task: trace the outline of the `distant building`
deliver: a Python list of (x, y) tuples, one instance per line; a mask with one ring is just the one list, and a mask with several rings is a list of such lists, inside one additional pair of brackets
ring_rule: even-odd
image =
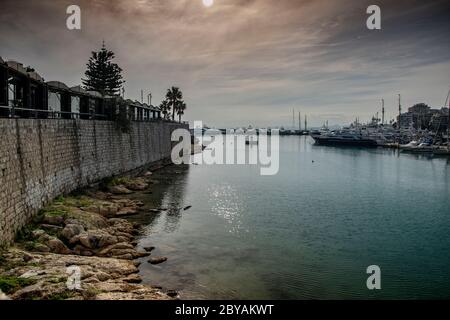
[[(402, 128), (412, 127), (416, 129), (439, 131), (446, 130), (448, 125), (448, 108), (434, 109), (423, 103), (420, 103), (408, 108), (408, 112), (401, 114), (400, 118), (400, 124)], [(397, 122), (399, 119), (399, 117), (397, 117)]]
[(407, 128), (412, 127), (414, 122), (413, 119), (413, 114), (409, 112), (408, 112), (400, 115), (400, 121), (398, 115), (397, 117), (397, 123), (400, 123), (400, 127), (403, 128)]
[(425, 114), (429, 112), (431, 108), (427, 105), (423, 103), (420, 103), (408, 108), (408, 112), (414, 114)]
[(430, 129), (434, 131), (438, 131), (442, 132), (447, 130), (449, 122), (449, 108), (442, 108), (432, 115), (430, 122)]

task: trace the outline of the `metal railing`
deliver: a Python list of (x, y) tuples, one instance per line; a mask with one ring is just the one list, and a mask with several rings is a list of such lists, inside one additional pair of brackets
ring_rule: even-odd
[[(99, 118), (106, 119), (109, 117), (107, 115), (91, 113), (85, 113), (75, 112), (61, 111), (38, 109), (34, 109), (17, 107), (5, 106), (0, 106), (0, 109), (8, 110), (8, 114), (2, 116), (9, 118), (40, 118), (63, 119), (78, 119), (85, 116), (91, 119), (95, 119)], [(29, 116), (25, 116), (15, 113), (18, 111), (28, 112)], [(71, 115), (67, 118), (62, 115)], [(42, 113), (46, 115), (46, 117), (42, 117)]]
[[(99, 114), (95, 113), (87, 113), (66, 111), (62, 111), (39, 109), (24, 108), (20, 107), (8, 106), (0, 106), (0, 118), (18, 118), (51, 119), (64, 119), (68, 120), (73, 119), (98, 120), (114, 120), (112, 115)], [(140, 122), (163, 122), (181, 123), (170, 119), (156, 118), (149, 118), (145, 119), (140, 117), (137, 119), (132, 116), (131, 121)], [(181, 121), (182, 124), (189, 124), (189, 121)], [(8, 112), (2, 114), (1, 110), (7, 110)]]

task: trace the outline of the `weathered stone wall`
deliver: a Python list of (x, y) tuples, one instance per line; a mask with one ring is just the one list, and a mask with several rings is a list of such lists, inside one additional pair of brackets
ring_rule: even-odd
[(174, 129), (187, 125), (163, 122), (133, 122), (130, 133), (123, 133), (117, 130), (114, 123), (107, 121), (80, 120), (30, 119), (0, 119), (0, 244), (10, 242), (18, 230), (27, 223), (34, 214), (47, 203), (59, 195), (67, 193), (103, 178), (124, 173), (158, 161), (170, 158), (171, 148), (171, 134)]

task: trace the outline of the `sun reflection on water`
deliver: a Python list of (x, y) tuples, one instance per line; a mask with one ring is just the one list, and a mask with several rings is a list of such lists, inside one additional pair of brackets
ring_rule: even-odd
[(209, 186), (208, 190), (210, 195), (209, 201), (211, 206), (212, 213), (224, 219), (228, 223), (230, 233), (238, 234), (244, 232), (248, 232), (249, 230), (245, 228), (242, 219), (245, 206), (244, 201), (240, 197), (235, 187), (229, 184), (213, 185)]

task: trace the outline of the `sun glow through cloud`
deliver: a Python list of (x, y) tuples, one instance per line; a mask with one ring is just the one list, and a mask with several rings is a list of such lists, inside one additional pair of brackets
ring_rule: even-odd
[[(377, 1), (384, 7), (381, 32), (366, 30), (366, 7), (374, 2), (370, 0), (331, 1), (327, 0), (175, 0), (171, 1), (163, 0), (76, 0), (82, 9), (82, 32), (73, 32), (66, 29), (64, 19), (67, 1), (41, 0), (1, 0), (0, 21), (0, 56), (33, 66), (45, 79), (57, 79), (71, 86), (78, 85), (85, 71), (86, 58), (104, 41), (116, 53), (117, 63), (124, 69), (126, 97), (139, 100), (142, 86), (152, 91), (154, 104), (159, 103), (164, 99), (167, 88), (175, 85), (182, 88), (190, 107), (185, 120), (202, 120), (209, 125), (217, 127), (256, 126), (291, 126), (293, 108), (308, 116), (308, 125), (320, 127), (328, 120), (330, 124), (346, 125), (358, 117), (367, 121), (378, 111), (381, 99), (385, 99), (387, 120), (396, 117), (398, 112), (398, 93), (402, 93), (402, 103), (406, 108), (418, 102), (424, 102), (435, 108), (441, 108), (446, 98), (450, 81), (450, 43), (448, 39), (450, 2), (443, 0), (422, 0)], [(72, 63), (66, 63), (68, 49)], [(29, 30), (41, 30), (35, 35), (31, 35)]]
[(214, 0), (202, 0), (204, 6), (209, 7), (210, 7), (214, 4)]

